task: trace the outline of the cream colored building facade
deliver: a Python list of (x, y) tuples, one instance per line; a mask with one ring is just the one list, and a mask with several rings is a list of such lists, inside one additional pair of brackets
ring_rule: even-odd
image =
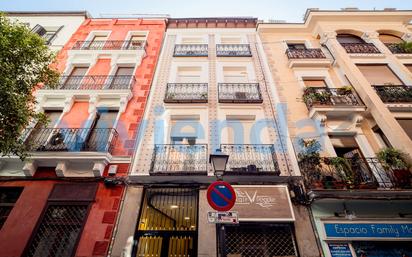
[[(406, 96), (412, 92), (412, 55), (399, 47), (399, 43), (412, 41), (412, 32), (410, 22), (412, 18), (412, 12), (391, 10), (375, 11), (351, 10), (331, 11), (307, 10), (303, 24), (258, 24), (257, 29), (267, 56), (273, 80), (281, 103), (287, 106), (288, 129), (297, 154), (304, 148), (297, 142), (302, 138), (307, 143), (314, 139), (322, 145), (320, 164), (312, 166), (300, 161), (300, 169), (303, 177), (319, 240), (322, 245), (324, 256), (388, 256), (394, 252), (410, 254), (410, 243), (412, 235), (408, 234), (400, 240), (396, 235), (385, 235), (380, 238), (372, 232), (364, 236), (349, 233), (338, 237), (328, 230), (329, 226), (339, 229), (343, 226), (367, 230), (367, 226), (396, 226), (400, 224), (407, 224), (412, 221), (410, 215), (401, 215), (411, 211), (411, 183), (409, 170), (402, 175), (384, 166), (376, 157), (377, 152), (386, 146), (402, 150), (410, 160), (412, 156), (411, 125), (412, 119), (412, 98)], [(352, 178), (342, 178), (334, 161), (344, 159), (353, 173)], [(381, 241), (382, 237), (393, 245), (389, 246)]]
[[(141, 125), (133, 166), (129, 175), (129, 183), (113, 247), (112, 256), (117, 256), (130, 237), (135, 237), (135, 248), (128, 244), (128, 252), (138, 256), (149, 254), (163, 256), (165, 251), (175, 254), (206, 257), (219, 256), (258, 256), (262, 249), (271, 256), (319, 256), (318, 250), (307, 208), (296, 203), (295, 196), (289, 192), (294, 182), (299, 180), (300, 175), (292, 144), (287, 135), (287, 127), (279, 120), (284, 117), (259, 36), (256, 31), (256, 18), (200, 18), (196, 19), (169, 19), (166, 34), (144, 117), (145, 123)], [(234, 186), (238, 198), (233, 209), (239, 213), (240, 226), (220, 225), (208, 222), (207, 213), (213, 210), (207, 201), (207, 186), (217, 179), (208, 158), (217, 149), (230, 156), (223, 179)], [(165, 216), (177, 221), (172, 224), (165, 221)], [(157, 221), (150, 217), (160, 217)], [(243, 245), (237, 245), (241, 240)]]

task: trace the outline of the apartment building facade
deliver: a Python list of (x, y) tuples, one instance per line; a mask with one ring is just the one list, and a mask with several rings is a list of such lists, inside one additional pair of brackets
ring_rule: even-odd
[[(0, 256), (107, 256), (112, 240), (113, 231), (125, 186), (126, 177), (134, 150), (135, 139), (143, 114), (161, 45), (166, 23), (164, 19), (95, 19), (85, 16), (75, 29), (72, 23), (71, 14), (65, 17), (60, 12), (54, 22), (51, 14), (47, 13), (44, 24), (39, 21), (38, 15), (33, 14), (33, 20), (28, 18), (22, 21), (32, 24), (38, 24), (33, 29), (42, 36), (47, 34), (52, 25), (60, 28), (55, 35), (45, 38), (52, 48), (58, 50), (56, 65), (62, 76), (56, 89), (43, 85), (34, 93), (38, 104), (35, 108), (48, 116), (49, 122), (45, 127), (34, 123), (23, 134), (30, 146), (30, 155), (24, 163), (14, 157), (2, 158), (0, 176), (1, 208)], [(70, 24), (60, 25), (58, 21), (66, 21)]]
[[(269, 76), (268, 68), (256, 30), (257, 19), (251, 18), (201, 18), (183, 19), (168, 19), (167, 31), (144, 118), (145, 123), (141, 131), (132, 168), (129, 174), (129, 182), (118, 227), (112, 256), (120, 256), (120, 250), (127, 244), (126, 252), (132, 256), (260, 256), (320, 256), (306, 206), (296, 205), (289, 192), (290, 186), (300, 176), (291, 143), (288, 139), (286, 127), (278, 121), (282, 109), (276, 105), (278, 100)], [(208, 185), (217, 179), (209, 162), (209, 156), (218, 149), (229, 156), (223, 180), (234, 185), (238, 200), (232, 210), (238, 211), (240, 222), (237, 226), (212, 224), (208, 222), (207, 212), (213, 210), (207, 202), (206, 191)]]
[(268, 58), (274, 82), (282, 103), (287, 105), (288, 128), (299, 158), (300, 170), (306, 186), (307, 202), (311, 207), (317, 235), (321, 244), (324, 256), (408, 256), (412, 255), (411, 242), (412, 205), (411, 173), (405, 165), (388, 164), (378, 153), (389, 146), (402, 151), (410, 162), (412, 150), (410, 97), (412, 77), (411, 69), (412, 55), (400, 43), (412, 41), (411, 24), (412, 12), (391, 10), (377, 11), (365, 11), (353, 10), (331, 11), (308, 10), (303, 24), (258, 24), (258, 32)]

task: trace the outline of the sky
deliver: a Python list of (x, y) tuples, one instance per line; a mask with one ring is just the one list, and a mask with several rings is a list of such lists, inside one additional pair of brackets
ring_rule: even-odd
[(145, 14), (168, 14), (175, 18), (184, 17), (211, 17), (234, 16), (244, 16), (255, 17), (264, 20), (284, 20), (288, 22), (302, 22), (303, 16), (307, 8), (318, 8), (327, 10), (348, 7), (357, 7), (360, 9), (375, 9), (392, 8), (412, 10), (412, 0), (285, 0), (281, 1), (277, 0), (0, 0), (0, 11), (72, 11), (87, 10), (93, 17), (126, 16)]

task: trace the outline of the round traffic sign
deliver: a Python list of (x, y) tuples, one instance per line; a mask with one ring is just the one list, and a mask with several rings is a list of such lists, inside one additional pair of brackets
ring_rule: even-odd
[(216, 181), (209, 186), (207, 190), (207, 199), (210, 206), (214, 209), (218, 211), (228, 211), (234, 206), (236, 199), (236, 194), (232, 186), (226, 182), (222, 181)]

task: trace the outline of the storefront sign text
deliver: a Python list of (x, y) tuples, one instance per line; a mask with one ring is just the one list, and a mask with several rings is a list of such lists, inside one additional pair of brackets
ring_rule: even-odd
[(331, 256), (332, 257), (353, 257), (349, 245), (346, 243), (330, 243), (328, 244)]
[(412, 224), (394, 223), (388, 223), (390, 224), (382, 223), (329, 223), (325, 224), (324, 223), (326, 235), (329, 238), (412, 238)]

